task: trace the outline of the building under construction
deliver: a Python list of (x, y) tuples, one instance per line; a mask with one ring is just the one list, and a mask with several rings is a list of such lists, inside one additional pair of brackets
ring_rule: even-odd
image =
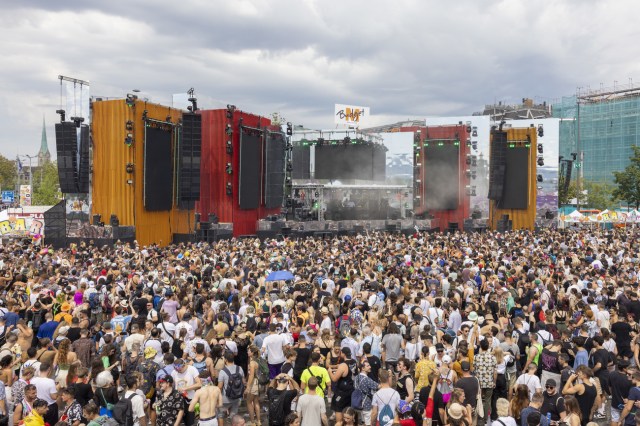
[(623, 171), (629, 163), (633, 146), (640, 146), (640, 85), (634, 86), (631, 82), (627, 85), (619, 85), (609, 88), (601, 87), (597, 90), (587, 89), (579, 89), (575, 96), (563, 97), (561, 101), (552, 106), (553, 117), (560, 118), (560, 152), (561, 162), (569, 160), (568, 166), (573, 168), (573, 176), (591, 182), (610, 183), (614, 181), (613, 171)]
[(484, 111), (472, 114), (475, 116), (490, 116), (492, 121), (497, 122), (504, 120), (524, 120), (549, 118), (552, 116), (551, 107), (546, 101), (540, 104), (536, 104), (533, 99), (523, 98), (521, 104), (511, 105), (501, 102), (496, 103), (498, 104), (485, 105)]

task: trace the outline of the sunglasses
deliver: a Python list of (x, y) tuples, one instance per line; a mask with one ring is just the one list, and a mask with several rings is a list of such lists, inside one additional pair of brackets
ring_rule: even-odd
[(547, 390), (548, 389), (553, 389), (556, 387), (552, 386), (545, 386)]
[(437, 350), (438, 353), (442, 353), (445, 351), (443, 350)]

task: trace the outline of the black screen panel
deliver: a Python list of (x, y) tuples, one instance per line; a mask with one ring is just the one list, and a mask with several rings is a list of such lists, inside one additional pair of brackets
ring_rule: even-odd
[(339, 169), (338, 163), (341, 162), (341, 158), (332, 158), (332, 150), (331, 146), (322, 145), (322, 146), (315, 146), (315, 173), (314, 175), (315, 179), (336, 179), (337, 170)]
[(173, 169), (171, 151), (172, 133), (165, 130), (153, 127), (147, 127), (144, 148), (144, 205), (146, 210), (151, 211), (166, 211), (171, 210), (173, 197), (172, 184)]
[(380, 181), (384, 182), (386, 179), (386, 151), (383, 147), (378, 147), (374, 149), (373, 158), (373, 181)]
[(274, 208), (281, 207), (283, 203), (284, 195), (285, 163), (285, 154), (286, 142), (284, 134), (280, 133), (268, 133), (268, 138), (266, 146), (265, 169), (265, 204), (266, 208)]
[(90, 129), (88, 125), (82, 125), (80, 131), (80, 153), (79, 157), (80, 163), (78, 169), (78, 192), (84, 194), (89, 193), (90, 180), (89, 176), (90, 164)]
[(526, 147), (515, 147), (513, 148), (507, 148), (505, 153), (506, 165), (503, 196), (497, 206), (502, 209), (528, 209), (529, 163), (529, 159), (530, 149)]
[(504, 193), (504, 185), (506, 165), (507, 136), (506, 132), (494, 130), (491, 135), (490, 154), (490, 173), (488, 198), (499, 203)]
[(384, 181), (386, 177), (386, 154), (384, 148), (370, 144), (365, 144), (340, 143), (333, 145), (324, 145), (315, 147), (315, 179), (344, 180)]
[(297, 145), (293, 147), (292, 154), (293, 169), (292, 174), (292, 179), (310, 179), (310, 146)]
[(239, 204), (241, 209), (254, 209), (258, 208), (260, 204), (261, 148), (261, 142), (262, 136), (254, 132), (246, 132), (242, 130), (240, 140), (240, 159), (239, 182)]
[(425, 146), (424, 153), (423, 165), (425, 172), (425, 204), (427, 210), (453, 210), (458, 208), (459, 204), (460, 187), (459, 178), (459, 146), (451, 144), (446, 144), (441, 146), (437, 144), (430, 144), (430, 146)]

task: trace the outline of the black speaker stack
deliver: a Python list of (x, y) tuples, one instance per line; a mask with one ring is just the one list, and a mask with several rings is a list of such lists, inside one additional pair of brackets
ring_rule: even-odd
[(178, 193), (178, 201), (180, 206), (192, 208), (195, 201), (199, 200), (200, 196), (200, 177), (202, 154), (202, 115), (191, 113), (183, 114), (182, 129), (179, 147)]
[(507, 133), (503, 131), (495, 130), (492, 133), (492, 138), (490, 150), (490, 168), (489, 191), (488, 198), (495, 201), (499, 204), (502, 199), (504, 191), (504, 183), (506, 172)]
[(79, 193), (78, 180), (78, 156), (77, 129), (75, 123), (71, 122), (63, 122), (55, 124), (56, 138), (57, 163), (60, 188), (62, 193)]

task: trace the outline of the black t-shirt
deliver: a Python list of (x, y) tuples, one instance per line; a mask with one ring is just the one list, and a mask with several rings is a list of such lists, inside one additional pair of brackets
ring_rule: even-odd
[(92, 400), (94, 395), (91, 384), (79, 383), (75, 383), (69, 386), (69, 387), (74, 389), (75, 391), (74, 395), (76, 400), (80, 405), (84, 407), (90, 400)]
[[(615, 341), (618, 349), (625, 348), (630, 348), (631, 337), (630, 334), (632, 330), (631, 326), (626, 322), (619, 321), (611, 325), (611, 330), (615, 335)], [(625, 355), (622, 352), (621, 355)]]
[(82, 330), (78, 327), (70, 327), (67, 333), (67, 337), (71, 342), (72, 343), (79, 339), (80, 337), (80, 330)]
[(133, 300), (132, 305), (132, 306), (136, 308), (137, 311), (140, 316), (146, 317), (148, 313), (147, 307), (148, 299), (144, 298), (138, 298)]
[(381, 362), (379, 358), (377, 356), (373, 355), (367, 355), (367, 360), (371, 367), (371, 370), (368, 374), (368, 378), (369, 377), (377, 383), (379, 383), (378, 373), (381, 367)]
[(596, 364), (600, 363), (600, 369), (596, 372), (593, 373), (598, 377), (606, 376), (609, 373), (607, 368), (609, 360), (609, 353), (605, 348), (600, 348), (593, 352), (590, 357), (589, 362), (589, 367), (593, 369)]
[[(439, 409), (444, 409), (445, 405), (443, 401), (442, 393), (436, 388), (433, 399), (434, 403), (433, 420), (433, 424), (437, 425), (441, 425), (443, 424), (440, 414)], [(426, 406), (431, 388), (431, 386), (421, 388), (419, 395), (419, 401)]]
[(544, 347), (540, 356), (540, 362), (543, 370), (555, 374), (560, 374), (560, 369), (558, 361), (558, 352), (554, 352)]
[[(269, 405), (269, 425), (274, 426), (284, 426), (284, 421), (291, 412), (291, 403), (297, 395), (297, 391), (293, 390), (280, 390), (273, 388), (268, 388)], [(277, 410), (272, 405), (272, 401), (274, 404), (277, 400)], [(270, 420), (273, 415), (275, 421)], [(284, 392), (285, 396), (281, 396)]]
[(404, 400), (408, 397), (407, 382), (413, 380), (409, 374), (406, 375), (398, 379), (396, 387), (396, 389), (399, 394), (401, 399)]
[(640, 318), (640, 300), (635, 299), (637, 300), (632, 300), (628, 305), (628, 312), (634, 315), (634, 319), (639, 322)]
[[(307, 368), (309, 359), (311, 353), (311, 349), (307, 348), (295, 348), (297, 355), (294, 365), (294, 378), (299, 379), (303, 371)], [(305, 338), (304, 336), (300, 336), (301, 340)]]
[(477, 404), (477, 394), (479, 391), (479, 384), (478, 380), (474, 377), (462, 377), (455, 383), (454, 387), (459, 388), (463, 390), (465, 394), (465, 398), (463, 406), (470, 404), (474, 409)]
[(626, 375), (616, 370), (610, 373), (609, 377), (609, 381), (610, 387), (612, 394), (611, 407), (616, 409), (620, 409), (624, 403), (623, 399), (627, 399), (630, 390), (633, 386), (632, 382), (629, 379)]
[(561, 394), (557, 392), (553, 395), (549, 395), (546, 391), (543, 392), (544, 400), (540, 410), (541, 413), (551, 413), (551, 420), (556, 421), (560, 420), (560, 413), (565, 411), (564, 399)]

